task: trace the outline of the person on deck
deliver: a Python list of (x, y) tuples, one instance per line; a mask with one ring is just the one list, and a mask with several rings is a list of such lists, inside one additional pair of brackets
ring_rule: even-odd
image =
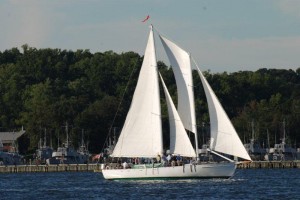
[(177, 165), (180, 166), (181, 164), (182, 159), (180, 155), (178, 154), (176, 157)]
[(126, 169), (128, 168), (128, 165), (126, 161), (123, 163), (123, 168)]
[(161, 156), (158, 154), (156, 158), (157, 163), (160, 163), (161, 161)]
[(162, 158), (162, 162), (163, 166), (166, 166), (167, 161), (168, 162), (167, 158), (163, 153)]
[(167, 156), (168, 165), (170, 165), (171, 158), (172, 158), (170, 154)]

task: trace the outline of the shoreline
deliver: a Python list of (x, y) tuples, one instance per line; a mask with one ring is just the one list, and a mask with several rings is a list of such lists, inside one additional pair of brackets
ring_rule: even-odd
[(257, 161), (240, 163), (237, 165), (237, 169), (277, 169), (294, 168), (300, 168), (300, 160), (292, 160), (290, 161)]
[(89, 164), (69, 164), (49, 165), (14, 165), (0, 166), (0, 173), (29, 173), (48, 172), (88, 172), (99, 171), (101, 167), (101, 163), (93, 163)]
[[(70, 164), (48, 165), (16, 165), (0, 166), (0, 174), (3, 173), (26, 173), (59, 172), (101, 172), (101, 163), (92, 163), (90, 164)], [(300, 160), (296, 160), (294, 161), (260, 161), (246, 162), (237, 164), (237, 169), (279, 169), (296, 168), (300, 168)]]

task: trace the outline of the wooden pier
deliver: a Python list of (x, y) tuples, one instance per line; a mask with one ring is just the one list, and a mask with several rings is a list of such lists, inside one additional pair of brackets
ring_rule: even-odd
[(4, 166), (0, 166), (0, 173), (21, 173), (40, 172), (86, 172), (101, 171), (101, 165), (99, 164), (61, 164), (59, 165), (16, 165)]
[(261, 161), (245, 162), (238, 164), (237, 168), (240, 169), (261, 169), (259, 168), (265, 169), (280, 168), (278, 169), (291, 168), (300, 168), (300, 161), (298, 160), (296, 161)]
[[(13, 166), (15, 165), (7, 166), (0, 166), (0, 173), (24, 173), (51, 172), (101, 172), (101, 164), (60, 164), (58, 165), (19, 165)], [(300, 161), (298, 160), (296, 161), (262, 161), (244, 162), (237, 165), (238, 170), (239, 169), (271, 169), (275, 168), (279, 169), (292, 168), (300, 168)]]

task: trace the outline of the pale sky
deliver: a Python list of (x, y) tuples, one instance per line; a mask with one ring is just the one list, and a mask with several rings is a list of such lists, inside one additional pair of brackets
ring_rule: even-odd
[[(300, 0), (0, 0), (0, 52), (17, 46), (20, 50), (23, 44), (27, 44), (32, 47), (39, 48), (58, 48), (76, 51), (78, 49), (88, 49), (93, 53), (111, 50), (118, 53), (133, 51), (143, 55), (147, 40), (150, 23), (164, 35), (192, 54), (201, 69), (215, 72), (248, 70), (252, 71), (262, 68), (269, 68), (296, 69), (300, 67)], [(140, 22), (149, 14), (151, 18), (145, 23)], [(164, 55), (156, 56), (167, 63)], [(156, 44), (162, 49), (161, 42), (157, 39)]]

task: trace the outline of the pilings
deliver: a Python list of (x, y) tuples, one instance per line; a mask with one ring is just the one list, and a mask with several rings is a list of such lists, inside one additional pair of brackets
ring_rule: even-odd
[(300, 161), (298, 160), (296, 161), (262, 161), (244, 162), (237, 165), (237, 168), (242, 169), (254, 169), (267, 168), (271, 169), (274, 168), (278, 168), (282, 169), (287, 168), (300, 168)]
[(57, 165), (16, 165), (4, 166), (0, 166), (0, 173), (18, 173), (37, 172), (86, 172), (101, 171), (100, 164), (61, 164)]
[[(58, 165), (16, 165), (4, 166), (0, 166), (0, 173), (27, 173), (34, 172), (32, 173), (39, 172), (101, 172), (101, 164), (60, 164)], [(296, 161), (259, 161), (247, 162), (239, 163), (237, 166), (238, 169), (271, 169), (275, 168), (279, 169), (290, 168), (300, 168), (300, 161), (298, 160)]]

